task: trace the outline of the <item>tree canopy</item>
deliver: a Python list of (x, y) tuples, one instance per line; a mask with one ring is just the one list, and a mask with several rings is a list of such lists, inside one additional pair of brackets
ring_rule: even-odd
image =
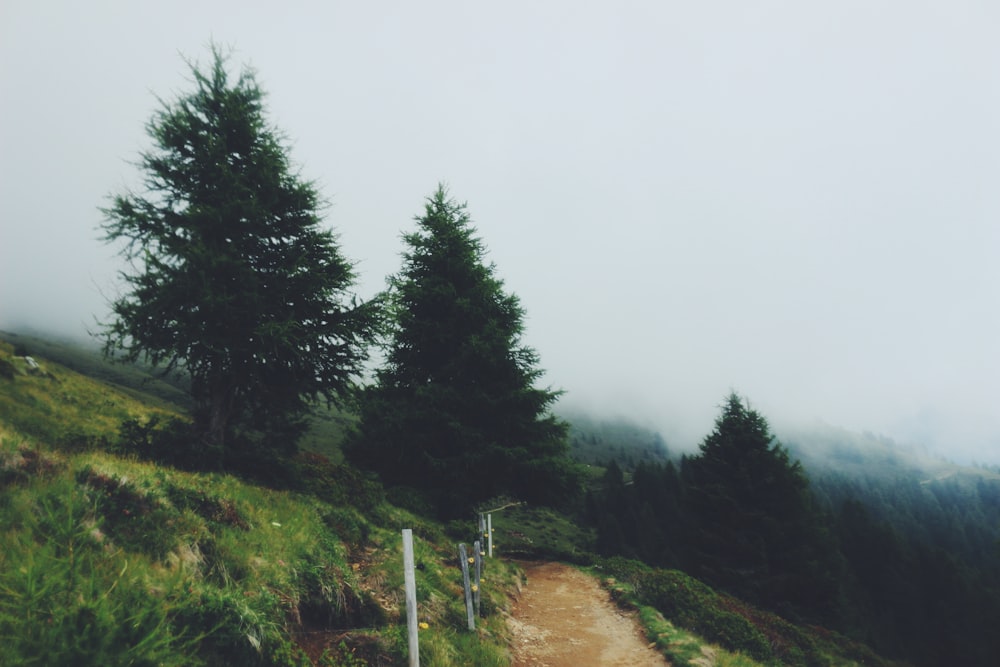
[(444, 514), (466, 511), (474, 502), (505, 494), (533, 501), (555, 500), (575, 489), (578, 480), (567, 458), (567, 426), (548, 412), (559, 392), (533, 386), (542, 374), (535, 351), (521, 344), (524, 312), (516, 296), (505, 292), (492, 264), (485, 264), (483, 242), (476, 236), (465, 206), (452, 200), (442, 186), (426, 201), (425, 213), (417, 219), (417, 231), (407, 234), (402, 271), (389, 279), (388, 301), (394, 325), (385, 361), (363, 403), (361, 437), (352, 450), (353, 459), (378, 471), (387, 485), (416, 489)]
[(772, 436), (766, 419), (734, 392), (727, 397), (713, 430), (702, 442), (698, 456), (685, 460), (683, 470), (692, 530), (691, 557), (686, 565), (696, 574), (746, 598), (769, 606), (790, 605), (788, 609), (819, 608), (833, 600), (832, 564), (827, 558), (832, 548), (809, 491), (809, 483), (798, 461), (792, 462), (786, 449)]
[(180, 368), (191, 375), (195, 430), (206, 445), (221, 453), (233, 446), (233, 436), (267, 442), (266, 447), (293, 448), (299, 419), (311, 401), (321, 396), (333, 402), (344, 394), (367, 357), (367, 347), (374, 337), (378, 304), (360, 303), (347, 292), (356, 278), (351, 264), (342, 254), (333, 233), (322, 225), (323, 202), (314, 184), (301, 178), (292, 167), (282, 137), (266, 118), (263, 93), (251, 70), (244, 68), (235, 80), (228, 74), (226, 57), (213, 46), (211, 65), (206, 69), (190, 64), (194, 89), (172, 101), (164, 101), (146, 126), (154, 148), (142, 153), (138, 165), (144, 174), (143, 189), (113, 196), (102, 228), (107, 242), (119, 242), (131, 269), (121, 274), (128, 291), (112, 303), (113, 318), (101, 331), (107, 353), (123, 352), (131, 360), (142, 357), (167, 368)]

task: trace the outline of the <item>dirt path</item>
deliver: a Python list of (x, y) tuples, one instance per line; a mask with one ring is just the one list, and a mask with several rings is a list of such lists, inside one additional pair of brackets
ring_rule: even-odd
[(524, 563), (528, 583), (514, 607), (509, 623), (514, 639), (514, 667), (662, 667), (668, 664), (661, 654), (650, 648), (635, 617), (621, 610), (612, 600), (596, 579), (560, 563)]

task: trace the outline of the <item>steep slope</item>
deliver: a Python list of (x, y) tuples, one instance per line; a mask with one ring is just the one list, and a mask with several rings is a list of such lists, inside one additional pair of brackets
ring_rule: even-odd
[[(4, 640), (1, 664), (148, 665), (322, 665), (399, 664), (405, 660), (400, 527), (414, 528), (420, 617), (426, 624), (420, 648), (429, 661), (440, 665), (463, 664), (469, 655), (478, 664), (506, 664), (506, 630), (497, 612), (507, 606), (507, 590), (514, 584), (515, 569), (498, 560), (489, 562), (489, 586), (484, 587), (482, 634), (467, 633), (454, 538), (440, 526), (384, 503), (379, 487), (315, 454), (294, 461), (298, 489), (271, 489), (225, 474), (188, 472), (114, 454), (120, 421), (146, 421), (156, 414), (179, 414), (37, 356), (37, 371), (8, 344), (0, 343), (0, 541), (0, 635)], [(475, 525), (455, 529), (473, 538)]]

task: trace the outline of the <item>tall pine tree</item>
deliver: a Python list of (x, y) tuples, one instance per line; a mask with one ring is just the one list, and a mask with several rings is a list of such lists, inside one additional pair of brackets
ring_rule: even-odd
[(103, 331), (107, 351), (182, 369), (191, 375), (195, 431), (204, 448), (220, 456), (238, 445), (243, 455), (250, 442), (266, 451), (294, 449), (299, 418), (318, 395), (333, 401), (347, 390), (367, 357), (367, 346), (373, 339), (378, 308), (373, 304), (357, 304), (347, 291), (356, 277), (350, 263), (342, 256), (333, 233), (322, 226), (319, 212), (324, 205), (314, 185), (296, 175), (277, 131), (268, 124), (263, 103), (264, 94), (248, 69), (232, 81), (223, 55), (213, 47), (211, 65), (206, 71), (192, 65), (194, 91), (163, 105), (146, 127), (154, 145), (138, 162), (145, 175), (143, 190), (113, 196), (103, 228), (108, 242), (121, 242), (131, 270), (122, 274), (129, 291), (112, 303), (114, 318)]
[(461, 515), (477, 502), (504, 494), (538, 502), (556, 501), (576, 492), (578, 477), (567, 457), (567, 426), (548, 411), (560, 393), (534, 386), (542, 374), (536, 352), (521, 344), (524, 312), (516, 296), (505, 292), (492, 264), (485, 264), (485, 248), (472, 227), (465, 205), (456, 203), (441, 186), (427, 201), (414, 233), (407, 234), (402, 271), (389, 279), (388, 303), (395, 323), (384, 366), (363, 402), (360, 440), (349, 451), (354, 460), (379, 472), (387, 486), (415, 488), (441, 515)]

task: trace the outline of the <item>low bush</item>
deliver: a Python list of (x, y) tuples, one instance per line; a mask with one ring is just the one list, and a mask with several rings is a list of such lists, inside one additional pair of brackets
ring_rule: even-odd
[(639, 596), (644, 602), (653, 606), (674, 622), (732, 651), (742, 652), (760, 661), (771, 661), (774, 656), (767, 638), (747, 618), (724, 608), (719, 595), (702, 583), (676, 570), (655, 570), (649, 575)]
[(18, 374), (18, 370), (8, 358), (4, 357), (0, 357), (0, 378), (8, 380), (13, 380)]
[(136, 418), (127, 419), (120, 423), (118, 438), (111, 450), (120, 454), (135, 456), (142, 459), (189, 470), (206, 470), (209, 462), (218, 462), (221, 458), (221, 451), (206, 451), (207, 445), (198, 441), (192, 431), (190, 423), (180, 418), (167, 418), (154, 414), (144, 421)]
[(141, 552), (158, 561), (164, 560), (178, 545), (178, 537), (198, 532), (198, 523), (181, 512), (161, 495), (143, 488), (127, 477), (106, 472), (90, 465), (85, 465), (76, 473), (76, 481), (84, 488), (88, 490), (95, 503), (94, 510), (101, 519), (102, 528), (116, 545), (131, 551)]
[(4, 439), (0, 446), (0, 486), (17, 482), (26, 483), (37, 478), (48, 478), (66, 466), (62, 460), (40, 449), (28, 446), (21, 441), (13, 439)]
[(381, 484), (365, 475), (354, 467), (333, 462), (327, 457), (313, 452), (300, 452), (293, 461), (296, 471), (296, 488), (312, 495), (334, 506), (352, 506), (364, 511), (369, 511), (385, 501), (385, 494)]

